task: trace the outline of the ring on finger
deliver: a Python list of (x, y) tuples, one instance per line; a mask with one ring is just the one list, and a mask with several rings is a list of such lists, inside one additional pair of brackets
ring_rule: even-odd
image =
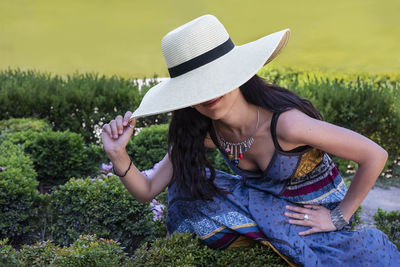
[(128, 126), (133, 129), (136, 127), (132, 126), (129, 122), (128, 125)]
[(309, 220), (309, 215), (308, 214), (304, 214), (303, 219), (304, 220)]

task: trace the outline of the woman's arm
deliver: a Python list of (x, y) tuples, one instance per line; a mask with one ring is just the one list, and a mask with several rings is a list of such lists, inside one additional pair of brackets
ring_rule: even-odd
[(352, 181), (347, 193), (340, 205), (340, 208), (346, 221), (348, 221), (357, 209), (372, 187), (382, 170), (388, 157), (388, 153), (381, 147), (369, 139), (355, 132), (320, 120), (314, 119), (295, 109), (282, 113), (277, 125), (277, 131), (278, 139), (283, 149), (290, 147), (295, 147), (301, 145), (309, 145), (336, 156), (353, 161), (358, 163), (358, 168)]
[(157, 195), (162, 192), (172, 179), (172, 165), (169, 160), (168, 153), (167, 154), (160, 163), (157, 169), (148, 177), (142, 174), (134, 165), (130, 165), (131, 161), (126, 151), (126, 147), (129, 141), (136, 123), (136, 119), (133, 119), (130, 123), (128, 120), (132, 113), (128, 110), (123, 118), (120, 114), (115, 119), (110, 121), (110, 123), (103, 125), (102, 138), (104, 148), (107, 155), (112, 162), (116, 172), (122, 175), (126, 172), (126, 176), (120, 177), (121, 181), (134, 198), (139, 202), (144, 203), (153, 199)]
[[(125, 177), (120, 178), (121, 181), (133, 197), (139, 202), (144, 203), (151, 200), (155, 197), (162, 192), (172, 179), (172, 165), (169, 159), (168, 152), (164, 157), (159, 163), (155, 171), (148, 177), (144, 175), (133, 165)], [(117, 153), (110, 153), (108, 156), (111, 160), (115, 169), (118, 173), (122, 173), (129, 165), (130, 161), (129, 157), (125, 151), (122, 151)]]

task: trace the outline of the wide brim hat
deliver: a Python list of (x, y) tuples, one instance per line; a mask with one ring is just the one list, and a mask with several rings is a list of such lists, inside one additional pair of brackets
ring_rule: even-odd
[(265, 65), (277, 56), (289, 41), (290, 29), (285, 29), (268, 35), (249, 43), (240, 46), (234, 45), (222, 23), (215, 16), (207, 14), (197, 18), (171, 31), (164, 36), (161, 43), (162, 52), (171, 78), (163, 81), (149, 89), (143, 98), (139, 106), (133, 113), (130, 119), (162, 113), (184, 108), (214, 99), (228, 93), (242, 85), (252, 77)]

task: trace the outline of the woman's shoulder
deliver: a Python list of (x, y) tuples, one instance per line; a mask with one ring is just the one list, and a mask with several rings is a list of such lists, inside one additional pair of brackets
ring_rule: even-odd
[(308, 115), (296, 108), (292, 108), (285, 111), (279, 113), (279, 122), (281, 126), (293, 125), (295, 123), (300, 120), (301, 121), (305, 119), (306, 118), (310, 118)]
[(283, 144), (287, 143), (284, 146), (288, 148), (293, 147), (302, 146), (306, 144), (299, 143), (298, 136), (300, 132), (304, 132), (304, 128), (306, 128), (308, 124), (311, 117), (296, 108), (291, 109), (287, 110), (278, 114), (279, 115), (278, 119), (276, 123), (276, 136)]
[(307, 127), (307, 124), (311, 122), (311, 120), (315, 120), (303, 112), (295, 108), (293, 108), (279, 113), (279, 118), (277, 122), (277, 127), (279, 131), (280, 135), (289, 135), (293, 133), (297, 132), (298, 129), (301, 128)]

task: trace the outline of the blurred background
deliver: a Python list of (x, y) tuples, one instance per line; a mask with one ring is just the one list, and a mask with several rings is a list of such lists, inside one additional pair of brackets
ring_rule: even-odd
[(161, 50), (161, 39), (169, 31), (195, 18), (205, 14), (213, 14), (223, 23), (235, 44), (239, 45), (250, 42), (269, 34), (287, 28), (291, 29), (291, 38), (286, 48), (270, 65), (276, 67), (293, 67), (297, 69), (337, 72), (367, 72), (371, 73), (396, 72), (400, 69), (400, 31), (398, 13), (400, 9), (400, 0), (343, 0), (331, 1), (315, 0), (297, 1), (293, 0), (275, 1), (203, 0), (193, 1), (181, 0), (159, 1), (118, 0), (114, 1), (95, 0), (0, 0), (0, 69), (12, 68), (33, 69), (62, 75), (77, 72), (97, 72), (101, 74), (143, 78), (156, 74), (160, 77), (168, 77), (168, 73)]

